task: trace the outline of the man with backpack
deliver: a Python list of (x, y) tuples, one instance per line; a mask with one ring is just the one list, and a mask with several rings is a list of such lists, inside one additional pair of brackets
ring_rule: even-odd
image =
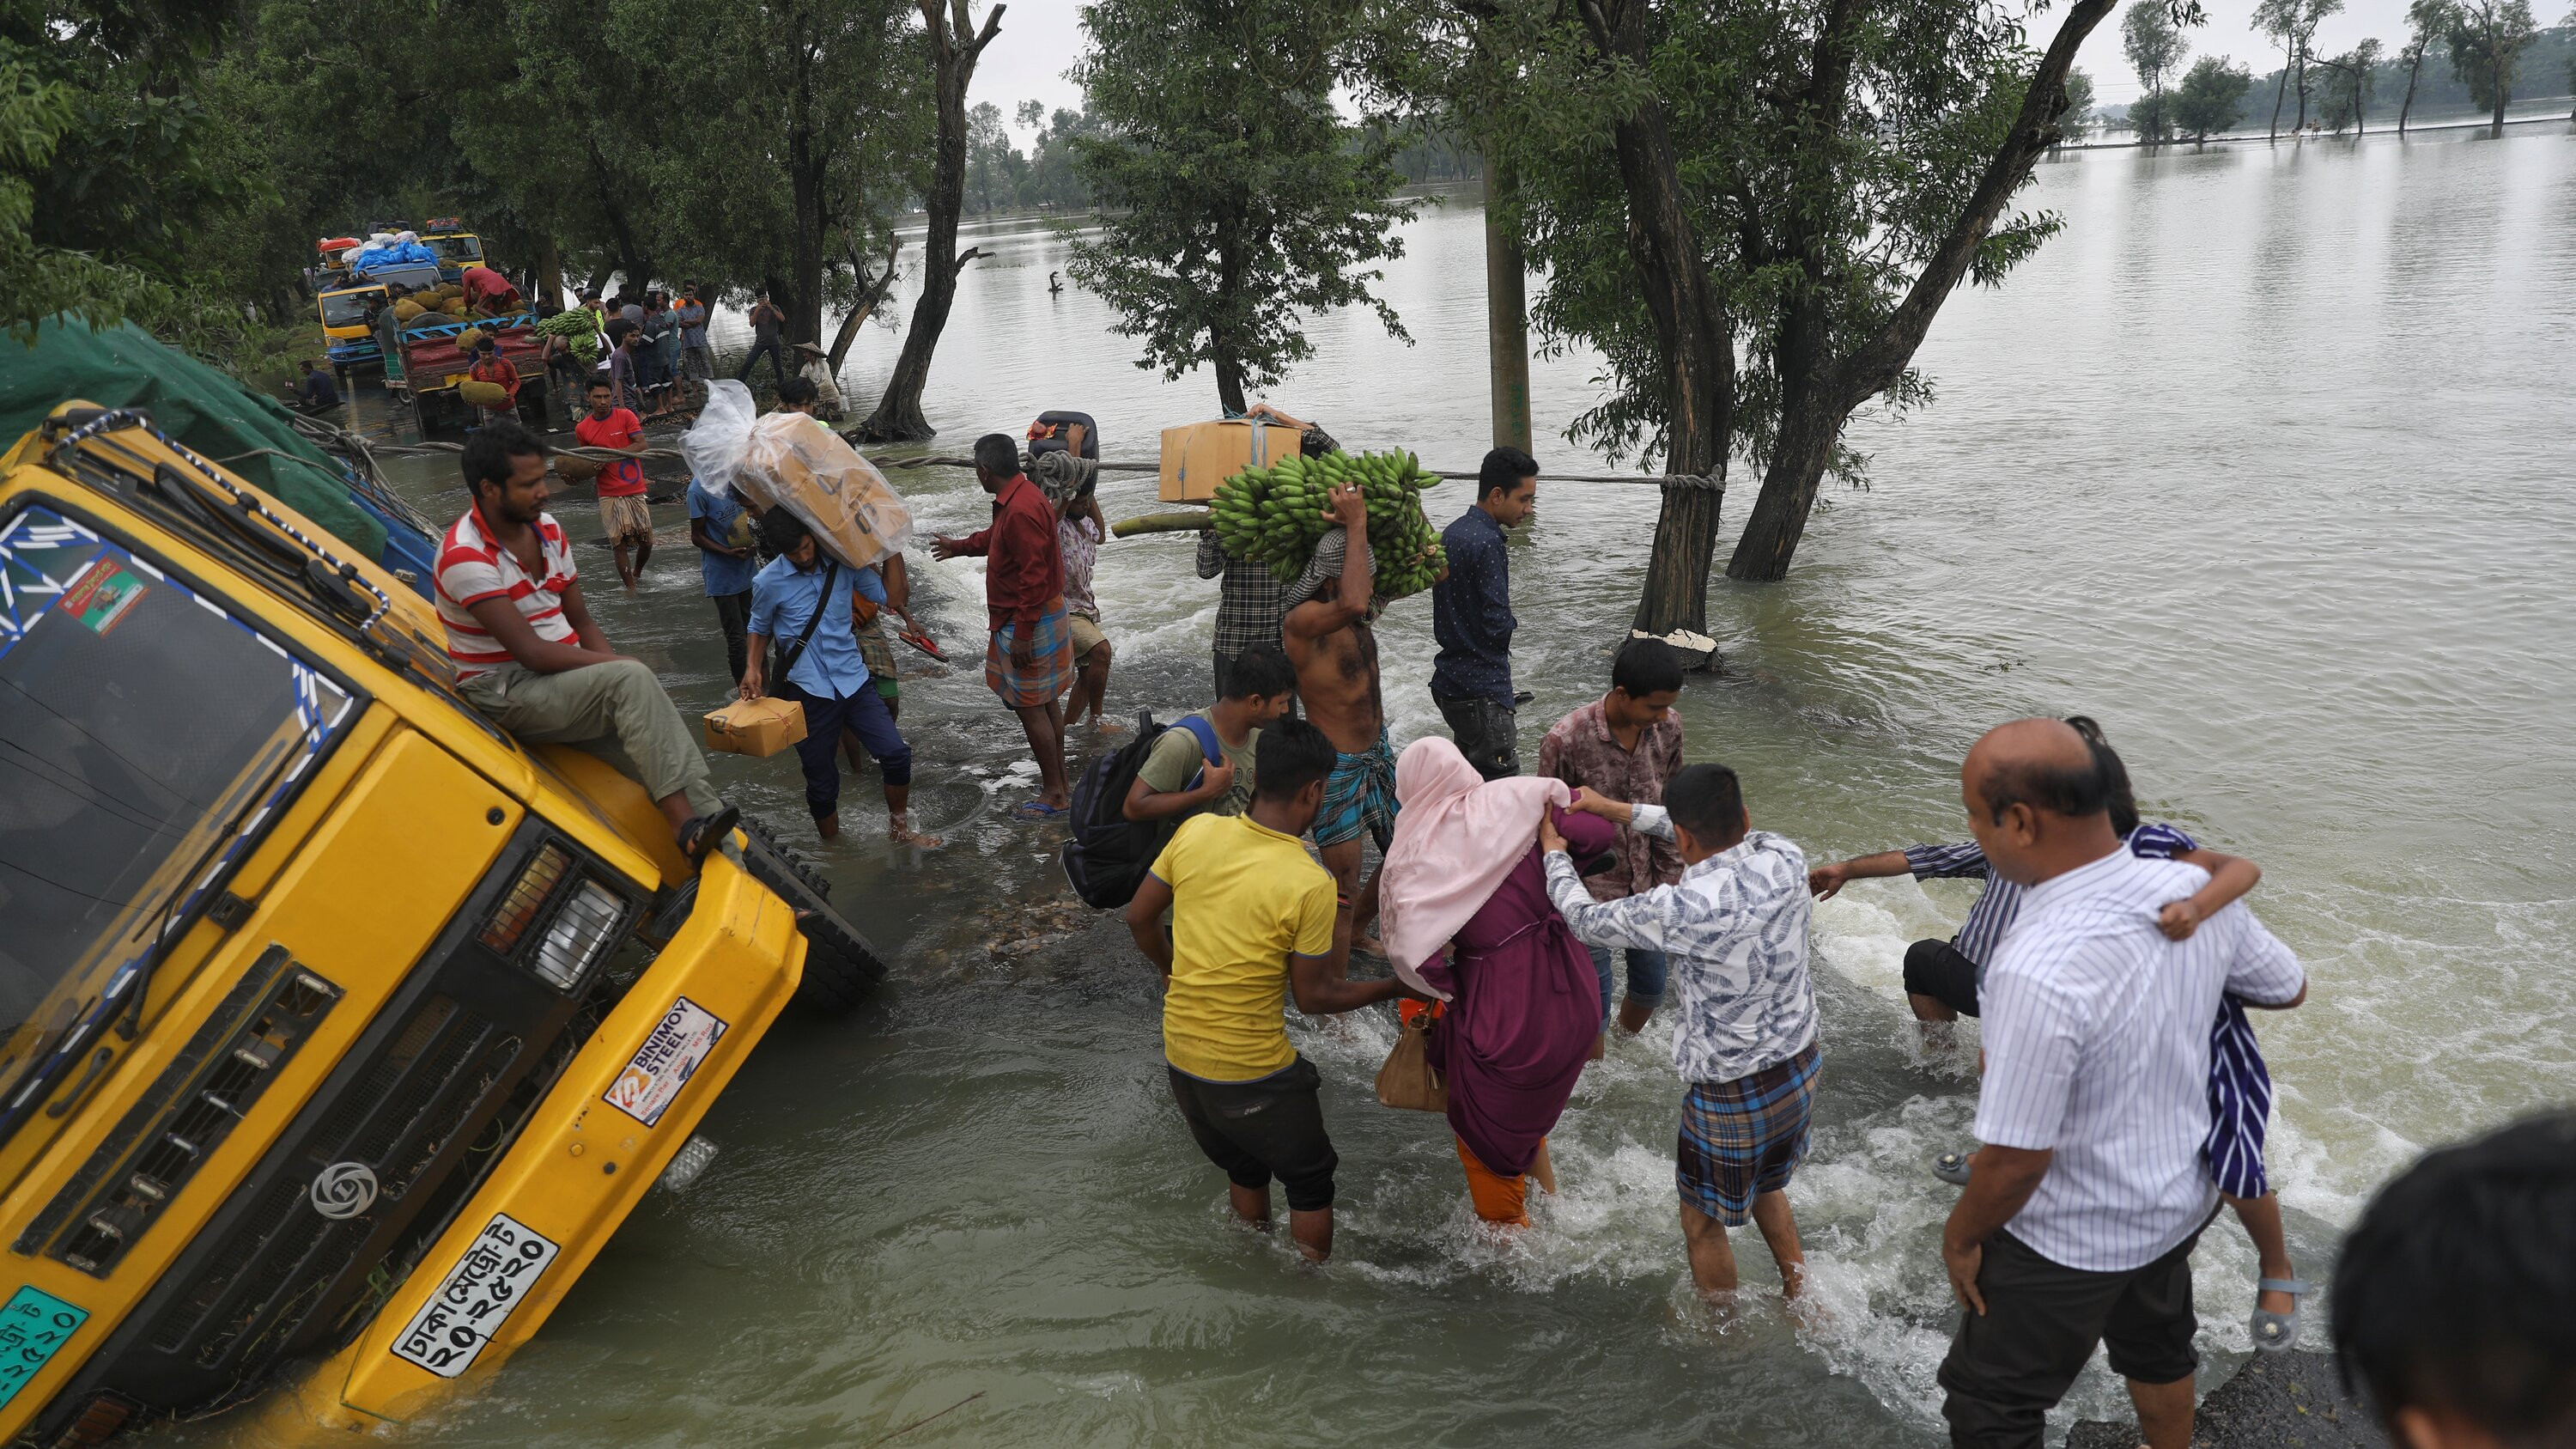
[(1262, 728), (1285, 716), (1296, 700), (1296, 674), (1280, 648), (1256, 643), (1239, 655), (1225, 682), (1225, 695), (1212, 708), (1183, 717), (1153, 742), (1122, 804), (1121, 813), (1127, 821), (1176, 821), (1196, 814), (1241, 815), (1249, 805), (1255, 789), (1257, 743)]

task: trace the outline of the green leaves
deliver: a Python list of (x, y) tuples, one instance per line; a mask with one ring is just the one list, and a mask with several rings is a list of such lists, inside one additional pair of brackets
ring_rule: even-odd
[(1391, 228), (1414, 211), (1392, 197), (1400, 179), (1386, 162), (1395, 142), (1344, 122), (1332, 105), (1336, 43), (1350, 38), (1351, 8), (1274, 0), (1100, 0), (1083, 11), (1088, 50), (1077, 70), (1102, 133), (1071, 137), (1078, 171), (1105, 215), (1101, 232), (1073, 242), (1072, 275), (1123, 314), (1117, 331), (1142, 342), (1141, 367), (1158, 367), (1171, 380), (1204, 363), (1213, 367), (1224, 405), (1241, 408), (1246, 389), (1271, 386), (1312, 353), (1301, 315), (1353, 305), (1369, 306), (1392, 336), (1406, 336), (1395, 314), (1371, 289), (1381, 275), (1366, 264), (1402, 254)]

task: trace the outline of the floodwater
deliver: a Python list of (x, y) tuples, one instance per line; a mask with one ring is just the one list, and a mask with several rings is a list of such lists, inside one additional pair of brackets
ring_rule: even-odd
[[(2018, 714), (2094, 713), (2129, 759), (2150, 812), (2265, 867), (2255, 906), (2312, 970), (2310, 1005), (2260, 1024), (2281, 1094), (2270, 1152), (2301, 1270), (2318, 1280), (2370, 1189), (2423, 1147), (2576, 1095), (2571, 715), (2576, 717), (2576, 509), (2567, 439), (2576, 433), (2576, 135), (2514, 134), (2066, 157), (2024, 198), (2068, 227), (2002, 288), (1954, 297), (1919, 357), (1940, 397), (1909, 421), (1863, 420), (1874, 485), (1830, 491), (1786, 584), (1714, 589), (1725, 671), (1684, 691), (1689, 755), (1738, 767), (1756, 820), (1825, 858), (1962, 835), (1955, 762), (1983, 727)], [(1856, 885), (1815, 917), (1826, 1070), (1814, 1153), (1791, 1190), (1818, 1286), (1812, 1319), (1781, 1312), (1758, 1240), (1741, 1234), (1750, 1302), (1722, 1320), (1691, 1304), (1670, 1186), (1676, 1098), (1663, 1020), (1587, 1073), (1554, 1141), (1563, 1191), (1509, 1247), (1480, 1237), (1441, 1125), (1369, 1099), (1388, 1020), (1290, 1024), (1321, 1070), (1342, 1168), (1337, 1258), (1321, 1272), (1225, 1222), (1222, 1180), (1195, 1155), (1161, 1083), (1156, 995), (1132, 951), (1045, 952), (1074, 915), (1050, 859), (1059, 831), (1004, 818), (1030, 790), (1016, 729), (981, 686), (980, 567), (914, 554), (917, 589), (957, 668), (907, 658), (903, 721), (918, 751), (917, 812), (953, 842), (930, 858), (887, 849), (873, 778), (852, 781), (828, 873), (898, 964), (880, 1004), (848, 1023), (782, 1025), (708, 1119), (723, 1155), (692, 1191), (649, 1199), (529, 1348), (471, 1398), (396, 1437), (423, 1445), (870, 1444), (936, 1445), (1930, 1445), (1942, 1440), (1933, 1375), (1951, 1320), (1936, 1235), (1953, 1195), (1924, 1169), (1971, 1121), (1974, 1055), (1921, 1056), (1898, 990), (1904, 944), (1952, 928), (1973, 896), (1967, 885)], [(1063, 244), (1029, 229), (974, 239), (997, 256), (968, 269), (926, 401), (945, 456), (1052, 406), (1095, 412), (1111, 457), (1150, 459), (1159, 427), (1214, 415), (1213, 383), (1137, 370), (1097, 299), (1045, 291)], [(1459, 205), (1423, 211), (1383, 286), (1415, 340), (1402, 346), (1357, 313), (1310, 322), (1318, 356), (1273, 396), (1354, 447), (1410, 446), (1437, 466), (1472, 467), (1487, 438), (1479, 217)], [(1540, 518), (1513, 550), (1525, 760), (1548, 722), (1600, 692), (1652, 537), (1651, 489), (1543, 483)], [(1112, 706), (1169, 716), (1203, 703), (1214, 590), (1193, 577), (1187, 540), (1146, 538), (1104, 548), (1097, 589), (1119, 659)], [(653, 661), (690, 712), (722, 698), (721, 647), (673, 506), (644, 591), (622, 596), (602, 550), (583, 550), (595, 609), (618, 644)], [(2232, 1221), (2213, 1226), (2196, 1259), (2208, 1387), (2243, 1357), (2254, 1259)], [(1426, 599), (1395, 608), (1384, 655), (1397, 743), (1435, 730)], [(1591, 396), (1592, 361), (1576, 354), (1533, 368), (1543, 463), (1562, 473), (1607, 471), (1557, 436)], [(985, 512), (970, 476), (899, 471), (926, 530), (966, 532)], [(793, 762), (718, 758), (719, 785), (783, 822), (800, 820)], [(872, 326), (846, 369), (853, 399), (873, 400), (900, 336)], [(2098, 1359), (2058, 1420), (2125, 1409)], [(1111, 517), (1151, 510), (1150, 480), (1104, 486)], [(416, 475), (423, 506), (454, 512), (444, 463)], [(1726, 505), (1729, 543), (1753, 492), (1741, 479)], [(1432, 495), (1440, 522), (1466, 506), (1455, 483)]]

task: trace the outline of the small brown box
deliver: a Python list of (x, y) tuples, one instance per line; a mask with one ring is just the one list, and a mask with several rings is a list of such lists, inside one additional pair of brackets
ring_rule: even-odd
[(704, 716), (706, 743), (710, 749), (766, 758), (789, 748), (806, 738), (807, 730), (801, 703), (766, 696), (751, 700), (738, 700)]
[(1266, 467), (1300, 450), (1303, 435), (1300, 429), (1252, 420), (1227, 420), (1194, 424), (1162, 430), (1158, 498), (1166, 502), (1206, 502), (1225, 480), (1249, 466)]

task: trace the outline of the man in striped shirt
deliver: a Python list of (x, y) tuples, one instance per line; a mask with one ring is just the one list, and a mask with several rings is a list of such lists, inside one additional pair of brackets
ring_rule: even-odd
[(2223, 994), (2275, 1010), (2300, 1004), (2307, 988), (2299, 962), (2238, 903), (2216, 913), (2184, 941), (2168, 940), (2157, 923), (2163, 905), (2194, 893), (2208, 878), (2198, 867), (2138, 857), (2125, 848), (2109, 817), (2115, 777), (2103, 750), (2061, 720), (2019, 720), (1988, 733), (1963, 765), (1963, 797), (1975, 836), (1995, 875), (2027, 890), (2013, 928), (1989, 961), (1981, 991), (1988, 1068), (1975, 1126), (1984, 1147), (1942, 1237), (1952, 1290), (1967, 1310), (1939, 1373), (1954, 1445), (2039, 1449), (2045, 1417), (2102, 1342), (2129, 1387), (2149, 1449), (2184, 1449), (2194, 1421), (2195, 1332), (2188, 1254), (2219, 1203), (2201, 1151), (2209, 1129), (2210, 1024)]
[(739, 815), (714, 795), (703, 755), (649, 666), (614, 652), (585, 607), (567, 537), (544, 508), (547, 496), (543, 447), (516, 422), (504, 419), (477, 430), (466, 444), (461, 462), (473, 505), (444, 535), (436, 565), (435, 598), (462, 697), (523, 743), (569, 743), (597, 755), (644, 786), (673, 827), (681, 852), (693, 862), (723, 842)]

